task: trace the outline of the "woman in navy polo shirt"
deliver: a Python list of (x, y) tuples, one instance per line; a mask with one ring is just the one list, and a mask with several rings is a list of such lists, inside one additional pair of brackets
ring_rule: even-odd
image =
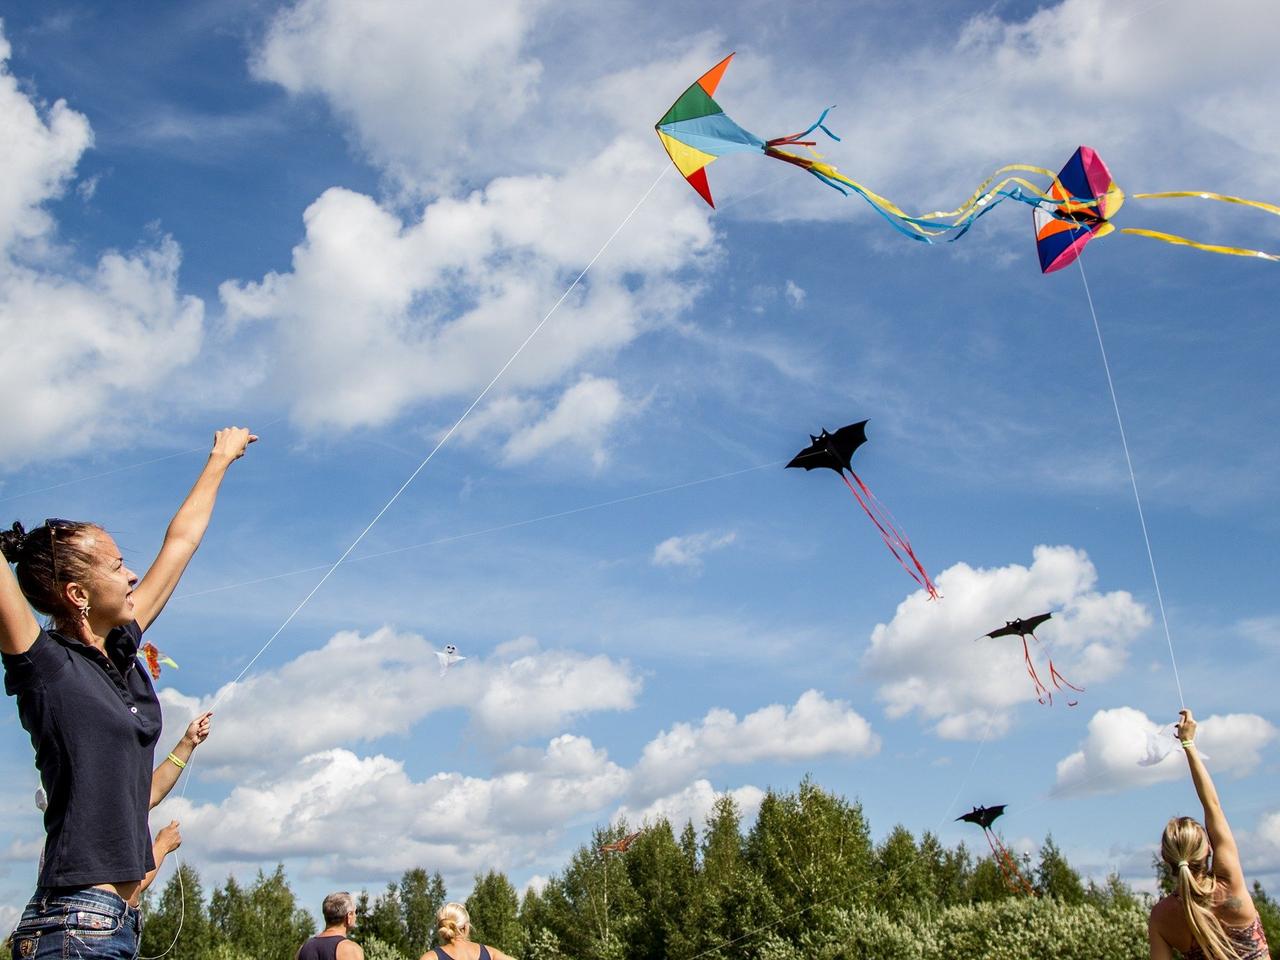
[[(146, 671), (136, 656), (142, 634), (161, 612), (204, 535), (226, 470), (256, 437), (244, 428), (218, 430), (205, 468), (169, 526), (157, 558), (140, 581), (125, 564), (112, 537), (96, 524), (51, 519), (28, 534), (19, 524), (0, 534), (0, 549), (9, 563), (0, 564), (0, 643), (7, 695), (16, 696), (21, 723), (30, 735), (47, 802), (45, 813), (46, 840), (37, 889), (12, 937), (12, 957), (28, 960), (71, 955), (129, 960), (137, 956), (140, 931), (138, 912), (127, 905), (154, 864), (147, 820), (148, 809), (173, 786), (185, 758), (164, 761), (153, 771), (154, 748), (161, 731), (161, 708)], [(30, 607), (50, 617), (50, 628), (40, 629)]]

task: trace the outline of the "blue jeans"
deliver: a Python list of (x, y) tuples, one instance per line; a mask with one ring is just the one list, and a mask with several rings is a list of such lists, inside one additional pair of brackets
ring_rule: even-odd
[(76, 957), (85, 960), (136, 960), (139, 954), (141, 927), (140, 913), (112, 892), (88, 887), (84, 888), (37, 888), (12, 935), (11, 957), (16, 960), (69, 960)]

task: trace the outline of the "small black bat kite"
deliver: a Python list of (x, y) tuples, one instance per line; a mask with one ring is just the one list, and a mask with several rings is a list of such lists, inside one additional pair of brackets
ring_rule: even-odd
[[(868, 421), (865, 420), (839, 428), (833, 435), (824, 428), (818, 436), (810, 434), (811, 444), (800, 452), (787, 464), (787, 468), (800, 467), (807, 471), (818, 468), (828, 468), (838, 473), (877, 528), (889, 550), (913, 579), (926, 590), (930, 599), (939, 599), (938, 591), (904, 534), (896, 528), (892, 516), (857, 475), (851, 464), (853, 454), (867, 439), (865, 427)], [(912, 561), (909, 566), (904, 557)]]
[(973, 823), (981, 827), (985, 830), (989, 828), (995, 820), (1003, 814), (1006, 804), (1001, 804), (990, 807), (977, 806), (971, 811), (957, 818), (957, 822), (963, 821)]
[[(1040, 703), (1052, 704), (1052, 694), (1040, 679), (1030, 656), (1027, 640), (1028, 636), (1038, 640), (1033, 632), (1053, 616), (1050, 612), (1028, 618), (1006, 621), (1005, 626), (991, 631), (977, 639), (1016, 636), (1021, 638), (1024, 650), (1024, 661), (1028, 674), (1033, 682), (1037, 698)], [(1050, 656), (1048, 663), (1051, 681), (1054, 688), (1060, 690), (1065, 686), (1077, 692), (1083, 692), (1083, 688), (1076, 687), (1064, 678), (1056, 669)], [(1078, 701), (1068, 700), (1068, 706), (1076, 706)]]
[(1034, 889), (1022, 874), (1014, 858), (991, 828), (992, 823), (1003, 814), (1006, 805), (1002, 804), (989, 807), (977, 806), (971, 811), (955, 820), (970, 822), (981, 827), (989, 843), (994, 861), (997, 863), (1008, 888), (1016, 893), (1023, 892), (1034, 896)]

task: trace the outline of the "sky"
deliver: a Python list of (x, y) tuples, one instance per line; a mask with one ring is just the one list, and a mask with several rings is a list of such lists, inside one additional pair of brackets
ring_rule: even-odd
[[(730, 156), (708, 168), (714, 211), (673, 170), (651, 127), (691, 81), (736, 50), (716, 99), (744, 127), (768, 138), (798, 131), (833, 104), (821, 153), (845, 173), (910, 210), (952, 207), (1006, 162), (1058, 168), (1081, 143), (1095, 147), (1130, 197), (1116, 222), (1254, 250), (1280, 251), (1280, 218), (1244, 206), (1133, 199), (1134, 193), (1194, 189), (1280, 202), (1279, 8), (1263, 0), (995, 2), (708, 3), (318, 0), (114, 4), (10, 1), (0, 6), (0, 520), (93, 519), (113, 533), (132, 568), (146, 569), (218, 426), (248, 425), (262, 437), (228, 473), (207, 539), (150, 638), (180, 665), (159, 679), (169, 745), (192, 714), (217, 702), (213, 733), (152, 825), (181, 820), (185, 858), (209, 885), (282, 862), (307, 905), (334, 889), (378, 889), (414, 865), (441, 871), (459, 897), (479, 870), (504, 869), (519, 887), (544, 882), (600, 824), (701, 818), (726, 790), (751, 818), (765, 789), (793, 790), (805, 775), (862, 804), (877, 839), (898, 824), (975, 848), (982, 838), (953, 819), (974, 805), (1008, 804), (1002, 834), (1021, 851), (1051, 835), (1078, 870), (1151, 888), (1151, 855), (1168, 816), (1199, 811), (1179, 754), (1141, 767), (1149, 736), (1191, 706), (1251, 878), (1280, 890), (1275, 699), (1280, 627), (1270, 566), (1280, 542), (1277, 265), (1115, 234), (1090, 244), (1078, 268), (1040, 275), (1027, 208), (1005, 203), (954, 245), (910, 243), (861, 202), (764, 156)], [(42, 837), (31, 749), (12, 706), (0, 718), (0, 921), (11, 922), (31, 891)], [(782, 469), (813, 433), (867, 418), (869, 438), (853, 465), (898, 520), (944, 597), (927, 601), (834, 474)], [(1044, 677), (1049, 661), (1085, 692), (1038, 704), (1016, 640), (974, 639), (1007, 620), (1052, 611), (1031, 651)], [(1102, 334), (1161, 587), (1158, 598), (1093, 318)], [(465, 658), (442, 677), (433, 653), (449, 643)], [(388, 503), (348, 559), (320, 581)]]

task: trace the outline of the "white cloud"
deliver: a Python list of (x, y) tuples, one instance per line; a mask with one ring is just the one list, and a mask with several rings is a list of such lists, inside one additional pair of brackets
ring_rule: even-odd
[[(224, 283), (219, 290), (233, 328), (255, 327), (262, 338), (261, 348), (280, 361), (263, 388), (276, 392), (302, 426), (347, 428), (381, 424), (422, 401), (480, 391), (515, 352), (622, 221), (657, 168), (647, 145), (618, 143), (583, 168), (559, 178), (536, 176), (503, 178), (462, 199), (438, 198), (411, 224), (364, 195), (337, 188), (328, 190), (305, 211), (306, 239), (294, 249), (292, 271), (267, 274), (259, 283)], [(697, 285), (677, 277), (706, 259), (713, 238), (704, 212), (656, 192), (503, 376), (500, 389), (516, 395), (555, 386), (587, 360), (608, 355), (630, 342), (644, 326), (676, 314), (697, 293)], [(504, 456), (516, 463), (605, 427), (622, 411), (622, 395), (613, 381), (588, 377), (564, 390), (556, 406), (525, 433), (511, 437)], [(514, 411), (526, 417), (545, 404), (526, 398)], [(619, 182), (637, 184), (635, 198), (620, 192)]]
[(677, 723), (646, 744), (635, 770), (634, 796), (642, 799), (657, 797), (687, 781), (692, 776), (721, 764), (741, 764), (764, 760), (798, 761), (825, 755), (870, 756), (879, 751), (880, 740), (867, 721), (843, 701), (827, 699), (816, 690), (808, 690), (789, 708), (780, 704), (766, 706), (739, 719), (733, 712), (722, 708), (711, 709), (699, 724)]
[(786, 297), (793, 307), (798, 308), (802, 307), (806, 301), (807, 295), (806, 291), (792, 280), (788, 279), (784, 288)]
[(636, 826), (653, 823), (663, 818), (668, 819), (677, 835), (687, 821), (700, 831), (705, 824), (717, 800), (727, 792), (734, 800), (745, 824), (753, 823), (766, 792), (749, 784), (726, 791), (716, 791), (707, 779), (699, 779), (683, 789), (658, 799), (641, 808), (632, 808), (623, 804), (616, 813), (615, 818), (625, 818), (628, 824)]
[(369, 0), (355, 4), (334, 0), (302, 0), (276, 14), (251, 62), (256, 77), (277, 83), (294, 94), (320, 94), (349, 126), (370, 158), (401, 180), (434, 183), (461, 173), (457, 158), (466, 156), (475, 167), (494, 162), (491, 153), (506, 131), (536, 99), (541, 66), (522, 49), (541, 3), (524, 0), (496, 0), (464, 5), (443, 0)]
[[(474, 727), (490, 740), (508, 742), (557, 731), (583, 714), (603, 710), (627, 710), (633, 706), (642, 684), (629, 665), (601, 655), (585, 656), (567, 651), (541, 651), (523, 644), (515, 651), (486, 658), (462, 651), (469, 659), (442, 678), (430, 644), (420, 636), (385, 627), (366, 636), (353, 631), (336, 633), (323, 647), (306, 652), (275, 670), (259, 672), (204, 698), (188, 697), (171, 685), (160, 692), (168, 729), (182, 729), (191, 717), (219, 701), (213, 734), (196, 756), (201, 769), (233, 775), (237, 766), (266, 767), (329, 747), (370, 742), (388, 734), (404, 734), (429, 713), (450, 709), (466, 710)], [(342, 710), (333, 710), (333, 679), (342, 675)]]
[(523, 464), (554, 447), (568, 447), (587, 451), (598, 469), (607, 459), (605, 443), (607, 430), (623, 411), (623, 396), (614, 380), (587, 376), (566, 390), (553, 408), (540, 419), (509, 438), (504, 448), (506, 462), (513, 464)]
[(724, 548), (736, 541), (736, 533), (732, 531), (720, 535), (704, 532), (668, 538), (655, 546), (650, 562), (656, 566), (676, 566), (697, 569), (702, 568), (704, 555)]
[(622, 795), (628, 774), (584, 738), (564, 734), (553, 739), (531, 764), (487, 779), (443, 772), (417, 782), (411, 778), (400, 761), (383, 756), (361, 758), (344, 749), (331, 749), (309, 755), (272, 777), (239, 784), (218, 803), (195, 803), (179, 797), (169, 800), (156, 816), (183, 822), (184, 854), (200, 862), (258, 862), (297, 857), (310, 857), (340, 873), (388, 875), (429, 862), (453, 877), (469, 876), (481, 862), (502, 870), (526, 864), (534, 855), (549, 852), (569, 821), (609, 805)]
[(123, 436), (138, 420), (121, 415), (127, 406), (161, 385), (196, 355), (202, 338), (203, 303), (178, 291), (177, 274), (181, 258), (177, 244), (167, 238), (129, 254), (107, 252), (92, 270), (80, 269), (56, 243), (56, 225), (43, 205), (63, 194), (93, 137), (87, 120), (60, 100), (42, 114), (8, 71), (9, 44), (0, 34), (0, 128), (5, 131), (0, 157), (0, 341), (6, 346), (0, 357), (0, 379), (9, 397), (21, 399), (21, 406), (0, 421), (0, 454), (8, 467), (19, 466), (51, 441), (54, 455), (76, 454), (104, 435)]
[(936, 577), (944, 602), (929, 602), (921, 590), (900, 603), (892, 621), (875, 627), (863, 662), (880, 683), (877, 694), (893, 718), (913, 712), (934, 723), (935, 733), (948, 739), (975, 739), (986, 735), (1000, 735), (1008, 729), (1013, 705), (1037, 699), (1024, 667), (1022, 645), (1018, 638), (974, 639), (1015, 617), (1024, 618), (1052, 610), (1055, 616), (1035, 633), (1039, 641), (1027, 641), (1040, 678), (1049, 683), (1048, 657), (1066, 679), (1080, 687), (1113, 676), (1124, 664), (1128, 645), (1151, 622), (1148, 613), (1126, 592), (1096, 593), (1097, 572), (1085, 553), (1066, 546), (1036, 546), (1030, 568), (1015, 564), (996, 569), (975, 569), (961, 562)]
[[(1155, 734), (1161, 726), (1131, 706), (1096, 711), (1090, 720), (1087, 735), (1079, 749), (1058, 762), (1055, 792), (1074, 794), (1116, 792), (1187, 777), (1187, 767), (1181, 749), (1174, 749), (1158, 763), (1148, 766), (1138, 765), (1146, 752), (1148, 734)], [(1270, 722), (1255, 714), (1229, 714), (1208, 717), (1198, 722), (1197, 742), (1207, 757), (1206, 764), (1214, 773), (1245, 776), (1258, 767), (1261, 752), (1276, 736), (1277, 730)]]

